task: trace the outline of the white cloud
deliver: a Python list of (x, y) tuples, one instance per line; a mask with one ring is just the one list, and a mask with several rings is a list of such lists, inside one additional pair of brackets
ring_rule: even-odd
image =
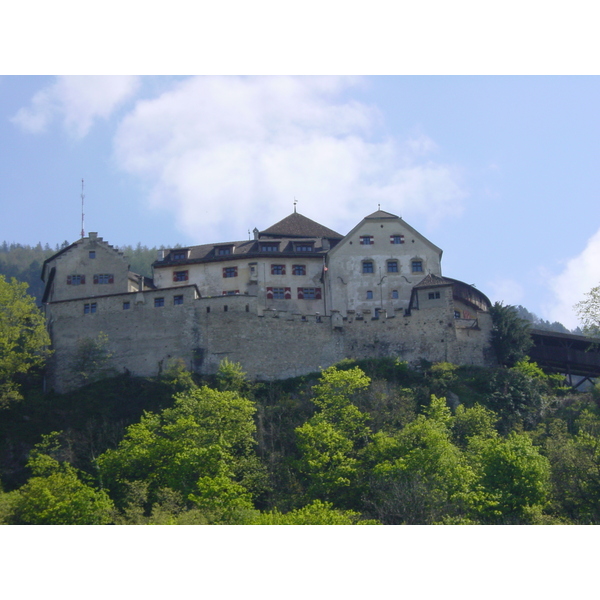
[(521, 305), (524, 297), (524, 290), (521, 284), (511, 279), (503, 278), (505, 279), (499, 279), (488, 282), (486, 287), (489, 291), (489, 297), (492, 302), (501, 302), (506, 305)]
[(571, 330), (580, 324), (573, 309), (574, 305), (584, 299), (584, 295), (592, 288), (600, 284), (600, 229), (588, 241), (584, 250), (577, 256), (569, 260), (562, 272), (558, 275), (550, 278), (548, 283), (554, 297), (553, 301), (547, 303), (543, 306), (544, 318), (562, 323)]
[(426, 157), (436, 148), (435, 143), (422, 134), (402, 142), (392, 139), (373, 141), (383, 118), (375, 108), (342, 97), (345, 91), (358, 82), (351, 78), (311, 77), (196, 77), (180, 82), (155, 99), (140, 101), (121, 123), (115, 139), (115, 157), (122, 168), (150, 185), (153, 206), (170, 207), (181, 229), (199, 242), (245, 236), (248, 227), (265, 228), (291, 212), (294, 196), (299, 200), (297, 211), (343, 233), (378, 207), (403, 216), (424, 218), (430, 225), (462, 210), (463, 193), (458, 168), (433, 162)]
[(21, 108), (11, 120), (29, 133), (40, 133), (45, 131), (50, 123), (56, 118), (61, 118), (65, 127), (72, 135), (83, 137), (88, 133), (96, 118), (108, 118), (117, 107), (133, 95), (138, 88), (140, 80), (136, 77), (124, 76), (61, 76), (51, 85), (41, 90), (33, 96), (30, 106)]

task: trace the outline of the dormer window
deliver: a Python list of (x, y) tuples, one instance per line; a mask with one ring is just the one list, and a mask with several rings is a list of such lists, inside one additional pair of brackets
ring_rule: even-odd
[(186, 260), (188, 256), (188, 250), (174, 250), (171, 256), (172, 260)]
[(260, 245), (260, 251), (263, 252), (278, 252), (279, 250), (279, 243), (263, 243), (261, 244)]
[(360, 244), (363, 245), (373, 245), (374, 241), (374, 240), (373, 236), (360, 236)]
[(224, 256), (229, 255), (233, 253), (233, 248), (232, 244), (227, 246), (220, 246), (215, 248), (215, 254), (218, 256)]
[(312, 252), (314, 248), (313, 243), (307, 242), (303, 242), (301, 243), (296, 243), (294, 246), (295, 251), (298, 252)]

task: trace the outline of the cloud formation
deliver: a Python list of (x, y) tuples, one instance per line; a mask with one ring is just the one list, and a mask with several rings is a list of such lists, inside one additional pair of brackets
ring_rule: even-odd
[(128, 76), (59, 76), (53, 84), (41, 90), (33, 96), (30, 106), (21, 108), (11, 121), (29, 133), (43, 133), (55, 118), (62, 119), (64, 125), (71, 135), (81, 138), (88, 133), (95, 119), (100, 118), (107, 119), (114, 110), (135, 93), (139, 86), (139, 78)]
[(572, 329), (580, 325), (573, 309), (574, 305), (584, 299), (584, 295), (594, 287), (600, 285), (600, 228), (588, 241), (584, 250), (577, 256), (569, 260), (562, 272), (558, 275), (549, 279), (549, 286), (554, 297), (553, 301), (544, 305), (544, 311), (550, 321), (558, 321)]
[(151, 205), (170, 208), (180, 228), (198, 243), (247, 235), (247, 229), (267, 227), (291, 212), (294, 197), (299, 200), (298, 211), (344, 234), (380, 203), (383, 210), (409, 217), (418, 216), (433, 225), (451, 214), (460, 213), (465, 195), (458, 168), (431, 160), (436, 144), (423, 134), (404, 141), (378, 137), (382, 116), (375, 108), (344, 98), (344, 91), (358, 82), (352, 78), (312, 77), (197, 77), (178, 82), (155, 99), (140, 100), (120, 124), (115, 139), (115, 158), (122, 169), (144, 181), (150, 190)]

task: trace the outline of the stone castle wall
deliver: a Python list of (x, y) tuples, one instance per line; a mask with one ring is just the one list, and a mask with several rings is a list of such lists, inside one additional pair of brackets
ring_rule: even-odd
[[(489, 363), (488, 352), (491, 321), (488, 313), (477, 313), (477, 319), (466, 320), (454, 318), (454, 303), (450, 288), (444, 292), (443, 298), (407, 315), (403, 311), (350, 313), (345, 318), (335, 312), (330, 316), (292, 314), (288, 312), (259, 309), (256, 297), (243, 295), (200, 298), (196, 286), (181, 287), (69, 300), (46, 305), (46, 314), (54, 348), (49, 371), (49, 386), (60, 392), (80, 385), (72, 370), (82, 341), (106, 334), (110, 366), (118, 372), (128, 371), (137, 376), (157, 376), (174, 359), (181, 359), (191, 371), (201, 374), (214, 374), (224, 357), (240, 363), (251, 378), (262, 380), (280, 379), (302, 375), (330, 366), (345, 358), (370, 358), (395, 357), (410, 362), (426, 359), (433, 362), (447, 361), (459, 364), (485, 365)], [(85, 312), (85, 305), (94, 301), (96, 312)], [(175, 296), (183, 296), (182, 303), (175, 303)]]

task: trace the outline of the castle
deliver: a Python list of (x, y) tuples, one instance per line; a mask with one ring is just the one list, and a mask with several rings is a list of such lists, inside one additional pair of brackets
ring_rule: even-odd
[(442, 251), (398, 216), (379, 210), (366, 217), (345, 236), (295, 212), (263, 231), (254, 228), (254, 239), (161, 250), (153, 266), (152, 279), (131, 272), (125, 256), (93, 232), (45, 260), (41, 276), (45, 284), (43, 304), (54, 351), (49, 366), (49, 385), (62, 392), (79, 384), (72, 368), (84, 341), (105, 338), (111, 368), (141, 376), (156, 376), (174, 360), (182, 360), (191, 371), (201, 374), (214, 374), (223, 358), (240, 363), (251, 378), (266, 380), (286, 378), (314, 372), (347, 358), (395, 357), (412, 363), (422, 359), (484, 366), (494, 361), (488, 344), (491, 330), (490, 300), (473, 286), (442, 276), (441, 264)]

